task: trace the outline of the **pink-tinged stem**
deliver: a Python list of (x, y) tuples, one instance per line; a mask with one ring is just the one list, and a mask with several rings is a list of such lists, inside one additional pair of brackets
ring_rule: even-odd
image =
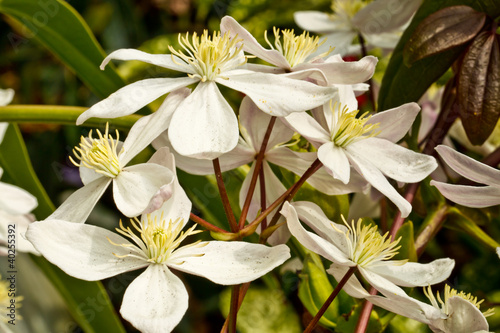
[[(250, 284), (250, 282), (242, 284), (241, 283), (239, 290), (239, 295), (238, 299), (237, 308), (239, 311), (239, 307), (240, 308), (247, 291), (248, 291)], [(229, 320), (229, 316), (228, 316), (225, 321), (223, 326), (221, 330), (221, 333), (227, 333), (228, 329)]]
[(232, 232), (237, 232), (239, 229), (232, 209), (230, 205), (229, 200), (227, 193), (222, 176), (219, 160), (218, 158), (213, 160), (213, 165), (219, 191), (220, 196), (222, 201), (226, 216), (229, 222), (230, 227)]
[(212, 231), (219, 233), (228, 233), (227, 231), (216, 226), (210, 223), (203, 219), (192, 213), (190, 213), (190, 219), (207, 229), (207, 230)]
[(348, 268), (349, 269), (328, 298), (308, 325), (304, 331), (304, 333), (308, 333), (312, 332), (321, 318), (333, 301), (349, 279), (355, 272), (357, 270), (357, 266), (356, 266)]
[(276, 117), (272, 117), (269, 123), (258, 154), (256, 160), (255, 165), (254, 172), (252, 176), (247, 194), (242, 210), (239, 221), (239, 229), (242, 229), (244, 227), (246, 219), (250, 205), (253, 194), (256, 186), (257, 178), (260, 173), (268, 141), (274, 125), (276, 121)]
[[(366, 331), (371, 313), (373, 306), (373, 304), (366, 300), (365, 299), (363, 306), (357, 325), (354, 332), (357, 333), (362, 333)], [(376, 295), (378, 291), (374, 288), (372, 286), (369, 293), (372, 295)]]
[(229, 321), (228, 323), (229, 329), (229, 333), (236, 333), (237, 311), (238, 313), (239, 307), (239, 299), (240, 285), (234, 285), (233, 287), (232, 285), (231, 298), (231, 303), (229, 317), (228, 316)]
[[(260, 195), (261, 207), (261, 211), (265, 211), (266, 209), (266, 195), (265, 180), (264, 169), (262, 168), (261, 167), (259, 175)], [(261, 225), (262, 230), (264, 230), (267, 226), (267, 218), (264, 218)]]

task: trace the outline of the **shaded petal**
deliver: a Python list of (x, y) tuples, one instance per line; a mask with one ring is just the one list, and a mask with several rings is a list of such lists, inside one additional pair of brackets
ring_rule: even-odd
[(70, 195), (46, 220), (61, 220), (79, 223), (84, 223), (93, 209), (97, 202), (101, 197), (112, 179), (103, 176), (85, 185)]
[(478, 308), (468, 301), (457, 296), (455, 296), (448, 299), (449, 318), (444, 321), (445, 332), (474, 332), (482, 330), (489, 331), (489, 326), (485, 317)]
[(172, 331), (181, 320), (188, 308), (188, 294), (183, 282), (164, 265), (152, 264), (128, 286), (125, 292), (120, 310), (121, 316), (142, 332), (155, 333), (167, 333)]
[(9, 125), (9, 123), (5, 122), (0, 122), (0, 144), (1, 144), (4, 138), (4, 137)]
[(189, 85), (198, 81), (200, 79), (185, 77), (177, 78), (159, 78), (147, 79), (135, 82), (124, 87), (112, 94), (107, 98), (96, 104), (79, 116), (76, 122), (77, 125), (80, 125), (88, 119), (92, 117), (105, 118), (114, 118), (131, 114), (163, 95), (167, 93)]
[(373, 137), (356, 142), (347, 146), (346, 150), (351, 155), (361, 156), (368, 161), (387, 176), (398, 181), (409, 183), (419, 182), (426, 177), (437, 168), (437, 162), (432, 156), (414, 152), (406, 148), (402, 147), (387, 140)]
[[(272, 117), (269, 115), (261, 111), (250, 98), (246, 97), (241, 102), (239, 113), (239, 117), (242, 134), (246, 139), (247, 142), (251, 143), (255, 150), (255, 152), (259, 152), (269, 123)], [(279, 144), (287, 142), (292, 138), (294, 131), (289, 128), (280, 121), (276, 121), (269, 138), (266, 151)]]
[(9, 230), (12, 230), (10, 226), (14, 224), (15, 232), (19, 237), (16, 238), (16, 250), (20, 252), (27, 253), (32, 253), (36, 255), (40, 255), (29, 241), (25, 239), (24, 235), (29, 225), (34, 221), (34, 217), (32, 214), (18, 215), (11, 215), (0, 209), (0, 256), (7, 256), (8, 254), (7, 248), (3, 245), (8, 245), (8, 240)]
[(158, 110), (152, 114), (141, 118), (133, 125), (128, 134), (126, 139), (123, 144), (123, 152), (120, 156), (120, 162), (125, 165), (145, 148), (157, 137), (168, 128), (173, 114), (179, 105), (191, 92), (189, 88), (182, 88), (170, 93), (166, 98)]
[(304, 137), (309, 141), (323, 144), (324, 143), (330, 142), (330, 136), (328, 132), (312, 117), (305, 113), (293, 113), (286, 117), (281, 119), (283, 121), (289, 126)]
[(338, 179), (345, 184), (349, 183), (350, 177), (350, 165), (346, 155), (343, 148), (337, 146), (332, 142), (328, 142), (319, 147), (317, 154), (318, 154), (318, 158), (323, 164), (327, 168), (333, 173), (334, 178)]
[[(346, 62), (342, 61), (338, 61), (338, 57), (332, 56), (323, 63), (304, 64), (300, 64), (294, 67), (294, 70), (298, 70), (305, 69), (314, 65), (314, 68), (320, 69), (326, 76), (329, 84), (355, 84), (364, 82), (373, 76), (378, 59), (373, 56), (368, 56), (364, 57), (358, 61)], [(334, 59), (330, 61), (329, 59)]]
[(465, 178), (472, 180), (478, 183), (482, 183), (495, 186), (500, 187), (500, 171), (494, 168), (479, 162), (465, 155), (460, 153), (449, 147), (442, 145), (435, 148), (444, 161), (455, 171)]
[(124, 168), (113, 181), (113, 195), (116, 206), (126, 217), (134, 217), (140, 215), (148, 206), (153, 196), (163, 185), (171, 183), (174, 176), (171, 170), (164, 166), (153, 163), (144, 163)]
[(401, 212), (401, 217), (407, 217), (411, 211), (412, 208), (410, 203), (401, 196), (392, 186), (387, 180), (380, 170), (360, 155), (347, 149), (346, 153), (352, 164), (362, 177), (364, 177), (369, 183), (383, 194), (396, 205)]
[(432, 180), (430, 184), (437, 187), (441, 194), (448, 199), (461, 205), (476, 208), (480, 208), (492, 206), (500, 204), (500, 188), (491, 186), (484, 186), (482, 187), (476, 186), (456, 185), (444, 183)]
[(246, 94), (250, 97), (261, 110), (271, 115), (281, 117), (286, 116), (293, 112), (305, 111), (320, 105), (326, 102), (332, 97), (335, 92), (335, 88), (331, 87), (321, 87), (309, 82), (288, 78), (284, 76), (262, 73), (258, 73), (232, 71), (225, 73), (226, 79), (217, 78), (216, 82)]
[(26, 214), (30, 212), (37, 207), (38, 203), (36, 197), (31, 194), (25, 190), (16, 186), (6, 183), (0, 182), (0, 191), (1, 195), (0, 200), (0, 209), (11, 215), (19, 215)]
[(407, 134), (420, 110), (418, 103), (408, 103), (401, 106), (386, 111), (380, 112), (372, 116), (367, 122), (367, 124), (379, 124), (377, 131), (381, 131), (377, 136), (377, 138), (388, 140), (392, 142), (397, 142), (403, 138)]
[[(345, 291), (349, 295), (356, 298), (365, 298), (371, 295), (368, 292), (361, 284), (356, 276), (352, 275), (341, 290)], [(337, 281), (341, 281), (347, 272), (349, 267), (340, 265), (333, 263), (326, 271), (334, 277)]]
[(294, 207), (287, 202), (285, 202), (280, 213), (286, 218), (288, 227), (293, 236), (296, 237), (299, 242), (308, 249), (335, 263), (346, 266), (355, 266), (356, 264), (349, 260), (342, 250), (338, 248), (327, 240), (326, 240), (315, 234), (307, 231), (302, 226), (299, 221), (298, 215)]
[(168, 136), (173, 147), (179, 154), (186, 156), (204, 159), (213, 159), (234, 149), (238, 141), (238, 124), (236, 116), (228, 103), (222, 95), (214, 82), (205, 82), (198, 85), (193, 93), (184, 100), (173, 115), (168, 133)]
[[(172, 254), (171, 259), (173, 261), (185, 260), (182, 264), (169, 263), (169, 267), (188, 273), (204, 277), (218, 284), (227, 285), (231, 285), (248, 282), (252, 281), (266, 274), (286, 261), (290, 256), (290, 249), (285, 245), (280, 245), (273, 247), (269, 247), (264, 245), (235, 241), (231, 242), (213, 241), (203, 243), (207, 245), (195, 247), (185, 247), (181, 248)], [(200, 252), (204, 255), (199, 256)]]
[(366, 34), (364, 35), (367, 45), (372, 45), (373, 47), (377, 47), (389, 49), (394, 49), (397, 45), (401, 37), (403, 30), (397, 30), (393, 32), (382, 33), (378, 34)]
[(106, 57), (100, 65), (100, 68), (102, 71), (111, 60), (120, 60), (124, 61), (133, 60), (137, 60), (159, 66), (177, 71), (193, 74), (195, 73), (192, 68), (192, 67), (188, 65), (182, 60), (176, 56), (169, 54), (150, 54), (139, 50), (133, 49), (120, 49), (113, 52)]
[(243, 50), (278, 67), (286, 69), (291, 69), (291, 68), (286, 59), (278, 50), (267, 50), (261, 46), (255, 38), (233, 18), (229, 16), (226, 16), (222, 18), (220, 25), (221, 33), (228, 33), (233, 38), (243, 39)]
[[(15, 93), (15, 92), (13, 89), (9, 88), (7, 89), (0, 89), (0, 106), (5, 106), (11, 103), (14, 97)], [(1, 143), (1, 139), (0, 141)]]
[(46, 221), (31, 223), (26, 233), (26, 237), (45, 258), (71, 276), (88, 281), (98, 281), (125, 272), (141, 268), (149, 265), (146, 256), (142, 258), (127, 256), (120, 258), (112, 254), (125, 255), (132, 252), (126, 248), (111, 244), (109, 240), (117, 244), (123, 244), (132, 245), (129, 241), (117, 234), (100, 227), (84, 224), (75, 223), (59, 220), (44, 220)]
[(391, 265), (389, 260), (385, 266), (366, 267), (371, 271), (379, 275), (384, 277), (398, 286), (409, 287), (421, 286), (422, 287), (439, 283), (447, 279), (450, 275), (455, 263), (453, 259), (445, 258), (443, 259), (439, 259), (427, 264), (424, 264), (409, 262), (403, 265)]
[(407, 296), (403, 289), (399, 287), (392, 282), (385, 278), (363, 267), (358, 267), (361, 274), (367, 281), (371, 286), (384, 295), (388, 297), (391, 295)]
[(377, 34), (398, 28), (406, 24), (411, 17), (416, 11), (423, 0), (407, 0), (403, 1), (383, 0), (377, 0), (369, 4), (356, 13), (356, 14), (352, 19), (352, 24), (360, 29), (363, 34)]
[(297, 25), (303, 29), (322, 34), (341, 29), (347, 30), (343, 24), (340, 25), (336, 22), (331, 19), (329, 14), (323, 12), (315, 11), (298, 11), (294, 13), (294, 19)]
[(351, 30), (347, 27), (348, 28), (343, 28), (343, 31), (334, 32), (326, 34), (323, 38), (327, 40), (323, 46), (331, 46), (335, 48), (333, 52), (342, 56), (349, 54), (359, 54), (359, 45), (352, 45), (353, 39), (357, 36), (356, 32)]

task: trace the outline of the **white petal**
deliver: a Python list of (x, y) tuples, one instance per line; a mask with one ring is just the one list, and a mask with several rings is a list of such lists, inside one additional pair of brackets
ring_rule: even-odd
[(409, 183), (419, 182), (426, 177), (437, 168), (437, 162), (432, 156), (414, 152), (384, 139), (375, 138), (375, 137), (356, 142), (346, 147), (347, 152), (352, 155), (361, 156), (377, 168), (387, 176), (398, 181)]
[(141, 80), (123, 87), (105, 99), (93, 106), (78, 117), (76, 124), (80, 125), (88, 119), (92, 117), (105, 118), (114, 118), (131, 114), (163, 95), (167, 93), (189, 85), (198, 81), (196, 78), (182, 77), (177, 78), (157, 78)]
[(447, 317), (439, 310), (430, 305), (409, 297), (404, 297), (393, 295), (389, 295), (388, 297), (374, 296), (369, 296), (365, 298), (373, 304), (389, 311), (418, 321), (430, 325), (432, 320), (441, 321)]
[(100, 69), (104, 70), (105, 66), (112, 60), (120, 60), (124, 61), (133, 60), (137, 60), (159, 66), (177, 71), (186, 72), (191, 74), (195, 74), (191, 67), (187, 65), (181, 65), (186, 63), (176, 56), (169, 54), (151, 54), (134, 49), (120, 49), (113, 52), (106, 57), (100, 65)]
[(172, 331), (181, 320), (188, 308), (188, 294), (183, 282), (164, 265), (152, 264), (128, 286), (123, 297), (122, 305), (120, 311), (121, 315), (135, 327), (142, 332), (153, 333), (167, 333)]
[(397, 142), (403, 138), (410, 129), (414, 121), (420, 110), (420, 107), (415, 103), (408, 103), (401, 106), (386, 111), (380, 112), (374, 115), (368, 120), (367, 124), (379, 124), (379, 128), (376, 130), (381, 132), (376, 138), (386, 139), (392, 142)]
[(340, 28), (335, 22), (331, 19), (329, 14), (323, 12), (313, 11), (298, 11), (294, 13), (294, 19), (297, 25), (303, 29), (318, 33), (327, 33)]
[(293, 112), (305, 111), (323, 104), (331, 98), (335, 92), (335, 88), (331, 87), (321, 87), (309, 82), (291, 79), (284, 76), (262, 73), (253, 73), (233, 71), (224, 73), (227, 79), (217, 78), (216, 82), (241, 92), (249, 96), (261, 110), (271, 115), (281, 117), (286, 116)]
[(286, 218), (288, 227), (293, 236), (296, 237), (299, 242), (308, 249), (335, 263), (346, 266), (355, 266), (355, 263), (348, 259), (341, 249), (337, 248), (335, 245), (315, 234), (307, 231), (302, 226), (299, 221), (298, 215), (295, 209), (287, 202), (285, 202), (280, 213)]
[[(12, 230), (14, 230), (16, 237), (16, 250), (20, 252), (27, 253), (32, 253), (36, 255), (40, 255), (29, 241), (25, 239), (24, 235), (29, 225), (34, 221), (34, 217), (32, 214), (20, 215), (10, 215), (4, 211), (0, 210), (0, 256), (7, 256), (8, 252), (6, 246), (2, 246), (8, 244), (9, 236), (9, 230), (12, 236)], [(14, 227), (10, 226), (14, 225)]]
[(0, 144), (1, 144), (4, 138), (4, 137), (9, 125), (9, 123), (5, 122), (0, 122)]
[(153, 196), (163, 185), (171, 183), (174, 176), (171, 170), (166, 167), (153, 163), (145, 163), (124, 168), (113, 181), (113, 195), (116, 206), (126, 217), (134, 217), (140, 215), (148, 206)]
[[(0, 89), (0, 106), (5, 106), (11, 103), (14, 97), (15, 93), (15, 91), (14, 90), (9, 88), (10, 89)], [(1, 143), (1, 139), (0, 141)]]
[(480, 208), (494, 206), (500, 204), (500, 188), (491, 186), (476, 186), (456, 185), (444, 183), (432, 180), (430, 184), (437, 187), (441, 194), (450, 200), (464, 206), (476, 208)]
[(323, 143), (330, 142), (330, 135), (314, 118), (310, 116), (306, 113), (293, 113), (281, 120), (288, 125), (304, 137), (309, 141), (319, 143)]
[(232, 38), (243, 39), (243, 50), (269, 63), (281, 68), (290, 69), (290, 66), (284, 56), (278, 50), (267, 50), (261, 46), (255, 38), (233, 18), (229, 16), (224, 16), (221, 21), (220, 28), (222, 33), (228, 32)]
[(131, 244), (129, 241), (117, 234), (102, 228), (90, 225), (74, 223), (58, 220), (44, 220), (46, 221), (31, 223), (25, 236), (46, 259), (60, 268), (69, 275), (81, 279), (91, 281), (101, 280), (121, 273), (141, 268), (148, 265), (147, 258), (127, 257), (119, 258), (113, 254), (124, 255), (130, 251), (123, 247), (111, 244), (108, 239), (117, 244)]
[[(260, 151), (261, 146), (269, 123), (271, 119), (271, 116), (261, 111), (250, 98), (246, 97), (241, 102), (239, 113), (240, 126), (243, 127), (242, 131), (242, 135), (247, 136), (246, 141), (252, 144), (256, 152)], [(294, 131), (290, 129), (280, 121), (276, 121), (274, 125), (268, 141), (266, 151), (279, 144), (287, 142), (292, 138)]]
[(61, 220), (79, 223), (84, 223), (93, 209), (97, 202), (101, 197), (112, 179), (103, 176), (85, 185), (70, 195), (46, 220)]
[[(363, 287), (356, 276), (352, 275), (342, 289), (344, 291), (349, 295), (356, 298), (365, 298), (370, 295), (367, 290)], [(333, 276), (339, 283), (342, 279), (348, 271), (349, 267), (340, 265), (333, 263), (326, 271)]]
[(16, 186), (6, 183), (0, 182), (0, 209), (12, 215), (19, 215), (26, 214), (32, 211), (37, 205), (37, 199), (31, 194), (25, 190)]
[(378, 47), (387, 49), (391, 50), (395, 48), (401, 38), (403, 30), (398, 29), (393, 32), (382, 33), (378, 34), (366, 34), (364, 35), (366, 42), (366, 44), (374, 47)]
[(358, 267), (361, 274), (371, 286), (381, 293), (386, 296), (392, 295), (407, 296), (403, 289), (399, 287), (392, 282), (385, 278), (369, 270), (362, 267)]
[(318, 157), (325, 167), (329, 169), (333, 174), (335, 178), (340, 180), (345, 184), (349, 183), (350, 177), (350, 165), (346, 155), (343, 148), (336, 146), (333, 142), (329, 142), (322, 145), (318, 150)]
[(382, 193), (400, 209), (402, 217), (407, 217), (411, 211), (411, 204), (402, 197), (392, 186), (387, 180), (380, 170), (368, 161), (358, 154), (353, 154), (348, 149), (347, 155), (352, 164), (362, 177), (363, 177), (374, 187)]
[(373, 2), (372, 2), (356, 13), (356, 14), (352, 19), (352, 24), (359, 28), (363, 34), (371, 34), (380, 33), (393, 30), (407, 23), (410, 18), (416, 11), (423, 0), (406, 0), (402, 1), (384, 0), (378, 0)]
[(237, 119), (232, 109), (222, 95), (214, 82), (199, 83), (194, 92), (183, 101), (174, 114), (172, 118), (168, 134), (171, 143), (174, 149), (180, 154), (186, 156), (204, 159), (213, 159), (234, 149), (238, 141), (238, 126)]
[(489, 326), (487, 320), (478, 308), (468, 301), (457, 296), (448, 299), (449, 313), (449, 317), (444, 323), (445, 332), (450, 333), (455, 332), (459, 333), (474, 332), (482, 330), (489, 331)]
[(446, 163), (455, 171), (464, 177), (479, 183), (500, 187), (500, 170), (498, 170), (475, 160), (465, 155), (460, 153), (449, 147), (442, 145), (435, 148)]
[(399, 286), (408, 287), (412, 287), (419, 286), (423, 287), (440, 283), (449, 277), (454, 266), (454, 260), (447, 258), (443, 259), (439, 259), (427, 264), (424, 264), (409, 262), (403, 265), (390, 265), (388, 260), (388, 265), (372, 267), (366, 267), (371, 271), (384, 277)]
[[(150, 213), (150, 217), (154, 219), (156, 217), (158, 221), (162, 218), (167, 221), (174, 221), (178, 219), (181, 219), (184, 225), (188, 222), (192, 206), (192, 204), (188, 197), (176, 178), (173, 182), (171, 189), (172, 189), (171, 197), (163, 203), (157, 210)], [(148, 213), (147, 211), (144, 213)], [(144, 214), (142, 217), (144, 218)]]
[(348, 62), (330, 62), (307, 64), (300, 64), (294, 67), (294, 70), (299, 70), (307, 68), (311, 66), (321, 70), (326, 76), (329, 84), (352, 84), (363, 83), (373, 76), (378, 59), (372, 56), (366, 56), (358, 61)]
[[(269, 247), (264, 245), (235, 241), (231, 242), (211, 241), (204, 246), (200, 247), (187, 247), (181, 248), (174, 253), (171, 258), (173, 262), (181, 260), (185, 261), (181, 264), (169, 263), (169, 267), (188, 273), (204, 277), (218, 284), (227, 285), (231, 285), (248, 282), (252, 281), (266, 274), (286, 261), (290, 256), (290, 249), (285, 245), (280, 245), (273, 247)], [(201, 256), (192, 256), (200, 253), (204, 254)]]
[(157, 137), (168, 128), (173, 114), (179, 105), (190, 93), (190, 89), (186, 88), (182, 88), (170, 93), (166, 98), (158, 110), (152, 114), (141, 118), (131, 128), (123, 145), (124, 152), (120, 155), (120, 162), (125, 165), (145, 148)]
[(334, 47), (333, 53), (338, 54), (342, 56), (349, 54), (360, 54), (360, 49), (359, 45), (352, 45), (353, 40), (358, 34), (354, 31), (353, 31), (348, 28), (343, 28), (342, 31), (334, 32), (326, 34), (323, 38), (326, 38), (326, 42), (322, 46), (329, 46)]

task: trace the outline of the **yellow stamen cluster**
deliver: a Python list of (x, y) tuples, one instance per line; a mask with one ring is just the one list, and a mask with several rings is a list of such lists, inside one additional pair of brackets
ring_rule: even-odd
[(357, 13), (359, 11), (365, 6), (369, 3), (369, 1), (357, 0), (333, 0), (331, 6), (333, 13), (334, 14), (330, 14), (331, 19), (335, 21), (341, 20), (349, 22)]
[[(172, 56), (173, 61), (177, 63), (174, 57), (174, 55), (182, 59), (194, 70), (196, 74), (190, 74), (189, 77), (198, 77), (202, 82), (214, 80), (219, 75), (226, 70), (231, 69), (246, 63), (248, 58), (239, 53), (243, 49), (242, 39), (235, 38), (231, 38), (227, 32), (223, 35), (219, 32), (214, 32), (212, 36), (208, 35), (208, 30), (204, 30), (203, 34), (199, 37), (195, 32), (189, 39), (189, 32), (184, 36), (179, 34), (178, 39), (179, 43), (184, 50), (178, 51), (169, 46)], [(236, 46), (240, 43), (239, 47)]]
[[(384, 236), (379, 234), (377, 226), (372, 225), (370, 226), (363, 224), (360, 218), (355, 225), (354, 219), (350, 226), (342, 215), (343, 222), (347, 226), (348, 230), (344, 232), (338, 228), (332, 223), (332, 227), (339, 232), (344, 233), (347, 240), (349, 254), (349, 258), (361, 267), (365, 267), (369, 266), (373, 267), (379, 265), (381, 262), (386, 261), (392, 258), (397, 254), (400, 247), (398, 244), (401, 238), (391, 242), (391, 238), (388, 231)], [(393, 261), (392, 264), (397, 265), (404, 265), (408, 260), (400, 260), (398, 261)]]
[[(431, 303), (435, 308), (440, 309), (443, 314), (449, 315), (449, 305), (448, 300), (452, 297), (456, 296), (461, 298), (469, 302), (477, 308), (480, 309), (480, 305), (485, 300), (479, 300), (471, 294), (467, 294), (462, 291), (459, 292), (448, 285), (445, 285), (444, 294), (444, 302), (442, 299), (438, 291), (436, 294), (436, 298), (432, 292), (431, 285), (423, 289), (425, 296), (429, 299)], [(490, 316), (494, 314), (494, 310), (495, 309), (491, 308), (486, 311), (482, 313), (485, 317)], [(441, 305), (440, 307), (439, 302)]]
[[(113, 243), (108, 237), (108, 241), (114, 245), (121, 246), (127, 248), (134, 247), (131, 252), (125, 255), (119, 255), (114, 252), (114, 256), (121, 257), (133, 256), (140, 257), (144, 255), (148, 258), (147, 261), (153, 263), (164, 263), (188, 236), (203, 232), (200, 230), (195, 230), (195, 225), (182, 233), (183, 224), (180, 219), (173, 221), (166, 221), (162, 215), (159, 219), (148, 214), (146, 219), (141, 221), (136, 218), (130, 220), (132, 226), (139, 235), (138, 237), (132, 228), (125, 227), (120, 220), (120, 228), (116, 228), (117, 232), (134, 241), (137, 246), (129, 244), (119, 244)], [(200, 247), (204, 246), (209, 243), (201, 243), (201, 241), (197, 241), (191, 244), (183, 246), (186, 247), (191, 247), (195, 246)], [(171, 262), (171, 264), (182, 264), (183, 260), (178, 262)]]
[[(9, 281), (5, 280), (1, 280), (1, 275), (0, 277), (0, 306), (3, 310), (8, 309), (11, 304), (11, 299), (14, 299), (16, 309), (21, 307), (21, 301), (22, 301), (24, 297), (22, 296), (16, 296), (12, 298), (9, 294), (9, 289), (10, 284)], [(7, 316), (2, 313), (2, 317), (1, 321), (7, 324), (10, 319), (11, 318)], [(16, 315), (16, 319), (22, 319), (22, 317), (17, 314)]]
[(109, 126), (107, 122), (104, 135), (97, 129), (98, 139), (92, 138), (92, 129), (87, 138), (81, 137), (80, 147), (75, 147), (73, 150), (74, 155), (81, 163), (77, 163), (70, 155), (71, 162), (78, 167), (83, 166), (92, 169), (96, 172), (111, 178), (115, 178), (121, 171), (121, 167), (117, 152), (117, 147), (119, 140), (119, 134), (116, 129), (116, 139), (114, 139), (108, 134)]
[[(271, 48), (280, 52), (286, 59), (291, 68), (304, 62), (306, 58), (315, 52), (326, 40), (320, 41), (319, 37), (310, 37), (308, 32), (304, 32), (298, 36), (294, 35), (294, 30), (282, 30), (281, 33), (283, 36), (283, 44), (281, 41), (280, 30), (275, 27), (273, 29), (275, 37), (274, 48), (267, 37), (267, 30), (264, 36), (266, 41)], [(318, 55), (318, 57), (324, 57), (334, 50), (331, 47), (328, 51), (322, 54)]]
[(338, 147), (345, 147), (352, 143), (368, 138), (376, 136), (381, 132), (374, 131), (379, 127), (379, 123), (373, 124), (366, 124), (371, 117), (367, 112), (357, 118), (356, 117), (360, 110), (350, 111), (347, 106), (342, 107), (340, 103), (336, 103), (333, 106), (329, 105), (332, 113), (332, 126), (330, 138)]

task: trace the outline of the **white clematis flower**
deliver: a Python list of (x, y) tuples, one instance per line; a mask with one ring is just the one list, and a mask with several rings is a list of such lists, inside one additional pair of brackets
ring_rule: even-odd
[(421, 4), (422, 0), (404, 0), (400, 1), (386, 0), (369, 1), (357, 0), (333, 0), (331, 7), (334, 14), (329, 14), (316, 11), (299, 11), (294, 13), (295, 22), (302, 29), (318, 33), (325, 34), (327, 45), (336, 46), (336, 52), (343, 55), (354, 52), (358, 52), (359, 48), (352, 45), (353, 40), (358, 34), (362, 35), (368, 45), (391, 49), (395, 47), (400, 38), (403, 28)]
[(172, 54), (150, 54), (132, 49), (122, 49), (113, 52), (102, 62), (101, 69), (112, 59), (123, 60), (139, 60), (187, 74), (187, 77), (146, 79), (129, 85), (117, 91), (82, 114), (77, 120), (78, 125), (91, 117), (112, 118), (131, 114), (161, 96), (178, 89), (193, 84), (197, 84), (193, 93), (183, 100), (173, 113), (169, 126), (169, 137), (174, 149), (182, 155), (204, 159), (213, 159), (233, 149), (238, 142), (238, 123), (234, 112), (219, 90), (217, 83), (248, 95), (262, 111), (277, 116), (282, 116), (299, 111), (305, 111), (322, 104), (333, 96), (335, 88), (321, 87), (311, 83), (286, 77), (246, 70), (240, 67), (246, 63), (247, 57), (243, 55), (242, 46), (236, 47), (241, 39), (231, 39), (228, 34), (214, 33), (211, 37), (206, 30), (200, 37), (196, 34), (183, 36), (179, 35), (179, 42), (184, 50), (177, 51), (170, 47)]
[(98, 138), (93, 138), (91, 131), (86, 139), (82, 135), (80, 147), (75, 147), (74, 152), (77, 160), (70, 158), (74, 164), (80, 167), (80, 176), (84, 186), (76, 191), (46, 219), (51, 220), (62, 220), (80, 223), (84, 223), (95, 205), (105, 191), (109, 184), (113, 183), (113, 195), (116, 206), (125, 216), (131, 217), (139, 215), (145, 211), (162, 187), (172, 183), (174, 176), (173, 172), (168, 166), (168, 154), (163, 151), (158, 151), (148, 162), (131, 166), (126, 166), (132, 159), (148, 145), (151, 139), (148, 135), (143, 135), (141, 126), (131, 129), (127, 138), (123, 144), (119, 141), (118, 132), (115, 140), (108, 132), (108, 124), (104, 134), (97, 130)]
[(464, 206), (479, 208), (492, 206), (500, 204), (500, 170), (491, 167), (481, 163), (446, 146), (442, 145), (435, 148), (443, 160), (455, 171), (462, 176), (475, 182), (485, 184), (488, 186), (473, 186), (449, 184), (432, 180), (430, 184), (436, 186), (443, 196), (452, 201)]
[[(345, 84), (358, 84), (366, 81), (372, 77), (378, 60), (375, 56), (368, 56), (356, 62), (348, 62), (338, 61), (335, 57), (326, 58), (333, 48), (325, 51), (321, 46), (325, 41), (320, 41), (318, 37), (311, 37), (305, 32), (299, 36), (295, 35), (293, 30), (285, 30), (281, 31), (283, 42), (281, 42), (280, 29), (274, 28), (275, 41), (274, 46), (268, 41), (266, 33), (265, 38), (271, 50), (264, 49), (252, 35), (230, 16), (225, 16), (221, 22), (221, 31), (230, 33), (232, 38), (243, 38), (243, 50), (277, 67), (278, 68), (253, 64), (246, 64), (247, 68), (258, 71), (279, 73), (302, 72), (304, 76), (315, 80), (322, 85)], [(328, 59), (336, 59), (333, 61)]]
[(411, 151), (396, 144), (407, 133), (420, 109), (416, 103), (409, 103), (393, 109), (378, 113), (373, 116), (363, 116), (356, 118), (358, 111), (351, 111), (346, 106), (342, 107), (340, 103), (336, 103), (332, 106), (325, 104), (323, 108), (323, 119), (319, 121), (305, 113), (292, 115), (285, 117), (286, 122), (293, 128), (318, 148), (318, 157), (333, 177), (347, 184), (351, 181), (351, 166), (375, 188), (392, 201), (399, 208), (402, 217), (407, 217), (411, 211), (411, 205), (392, 186), (385, 177), (388, 177), (400, 182), (409, 183), (419, 182), (427, 176), (438, 166), (433, 157)]
[(118, 234), (96, 226), (74, 223), (58, 220), (49, 220), (32, 224), (27, 232), (26, 236), (45, 257), (68, 274), (80, 279), (92, 281), (101, 280), (125, 272), (147, 267), (128, 287), (124, 295), (120, 312), (124, 318), (142, 332), (170, 332), (181, 320), (188, 307), (188, 293), (182, 282), (170, 269), (204, 277), (218, 284), (227, 285), (245, 283), (260, 277), (280, 265), (290, 257), (289, 249), (284, 245), (272, 247), (244, 242), (198, 241), (184, 245), (180, 244), (189, 236), (202, 231), (195, 230), (196, 225), (182, 232), (189, 217), (191, 204), (181, 187), (176, 187), (171, 198), (167, 200), (160, 210), (131, 221), (133, 227), (125, 227), (121, 222)]
[(418, 321), (427, 324), (432, 331), (436, 333), (471, 333), (488, 332), (489, 326), (486, 317), (494, 313), (492, 308), (483, 313), (479, 310), (482, 300), (479, 302), (475, 296), (454, 290), (447, 285), (445, 287), (443, 298), (437, 292), (437, 300), (432, 292), (431, 287), (424, 288), (424, 293), (430, 301), (431, 305), (425, 303), (407, 296), (391, 295), (385, 295), (388, 297), (372, 296), (366, 297), (370, 302), (385, 309), (395, 313)]
[[(0, 89), (0, 106), (5, 106), (11, 103), (13, 99), (15, 93), (13, 89)], [(8, 126), (8, 123), (4, 122), (0, 122), (0, 143), (2, 142), (6, 131)]]
[[(292, 235), (305, 247), (332, 262), (331, 267), (326, 271), (334, 276), (336, 280), (340, 281), (351, 267), (357, 267), (362, 276), (377, 290), (383, 294), (407, 295), (399, 286), (408, 287), (423, 286), (438, 283), (449, 277), (454, 265), (454, 259), (439, 259), (427, 264), (414, 263), (403, 260), (389, 260), (397, 253), (399, 240), (391, 241), (387, 232), (384, 236), (379, 234), (376, 226), (363, 226), (360, 220), (356, 223), (342, 225), (330, 221), (325, 215), (319, 206), (310, 202), (294, 202), (292, 205), (285, 201), (281, 213), (287, 220), (287, 225)], [(348, 294), (357, 298), (365, 298), (370, 295), (361, 284), (357, 277), (353, 275), (342, 289)], [(315, 233), (307, 231), (301, 224), (299, 219), (308, 225)]]

